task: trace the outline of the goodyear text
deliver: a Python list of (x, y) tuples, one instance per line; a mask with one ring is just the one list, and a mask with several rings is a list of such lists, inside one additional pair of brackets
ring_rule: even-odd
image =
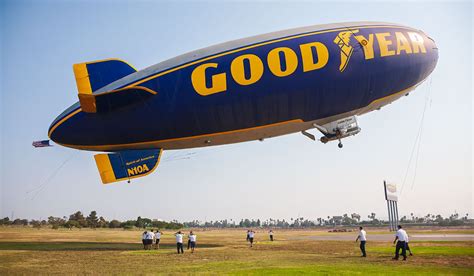
[[(277, 77), (288, 77), (298, 71), (303, 73), (318, 70), (324, 68), (331, 57), (327, 45), (318, 41), (298, 45), (298, 51), (288, 47), (277, 47), (268, 51), (264, 57), (248, 53), (235, 57), (232, 61), (229, 68), (221, 68), (219, 64), (214, 62), (204, 63), (196, 67), (191, 74), (191, 81), (194, 89), (199, 95), (206, 96), (227, 91), (228, 78), (233, 79), (236, 83), (242, 86), (252, 85), (260, 80), (264, 74), (269, 73)], [(377, 57), (381, 58), (404, 54), (415, 54), (426, 53), (423, 37), (415, 32), (403, 32), (399, 31), (375, 33), (364, 35), (359, 34), (359, 30), (351, 30), (338, 33), (333, 42), (340, 47), (340, 62), (339, 71), (343, 73), (348, 64), (355, 47), (361, 47), (366, 61)], [(373, 48), (376, 40), (378, 45), (378, 51)], [(206, 80), (210, 80), (210, 85), (206, 85)], [(267, 67), (269, 72), (264, 72)]]

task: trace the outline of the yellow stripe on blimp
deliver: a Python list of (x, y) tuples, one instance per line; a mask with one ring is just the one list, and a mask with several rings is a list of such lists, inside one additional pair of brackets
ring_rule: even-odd
[(56, 123), (51, 129), (48, 134), (48, 137), (51, 138), (51, 135), (56, 128), (65, 121), (82, 111), (81, 107), (80, 109), (79, 107), (78, 109), (72, 112), (68, 115)]
[(356, 29), (379, 28), (390, 28), (415, 30), (412, 28), (403, 26), (391, 25), (375, 25), (371, 26), (359, 26), (361, 27), (353, 26), (326, 30), (294, 35), (289, 37), (279, 38), (272, 40), (248, 46), (224, 52), (200, 59), (193, 61), (187, 63), (177, 67), (161, 72), (138, 81), (125, 87), (132, 87), (134, 86), (175, 71), (197, 64), (206, 61), (216, 58), (243, 51), (250, 49), (256, 48), (262, 46), (280, 42), (303, 37), (319, 34), (341, 31), (348, 30)]
[(121, 148), (125, 147), (138, 146), (170, 142), (194, 139), (208, 137), (213, 137), (223, 135), (250, 131), (265, 128), (294, 123), (303, 123), (304, 121), (300, 119), (293, 120), (255, 127), (228, 131), (206, 134), (185, 137), (175, 138), (160, 140), (144, 142), (132, 143), (126, 144), (104, 145), (83, 146), (79, 145), (73, 145), (57, 143), (63, 146), (68, 147), (84, 150), (105, 150), (110, 151), (123, 149)]
[[(293, 123), (301, 123), (305, 122), (301, 119), (292, 120), (266, 125), (248, 128), (215, 133), (184, 137), (144, 142), (124, 144), (108, 145), (103, 145), (85, 146), (65, 144), (57, 143), (63, 146), (73, 148), (84, 150), (114, 150), (121, 149), (125, 147), (147, 145), (153, 144), (195, 139), (197, 138), (212, 137), (223, 135), (249, 131), (276, 126)], [(391, 97), (398, 96), (403, 93), (407, 93), (409, 91), (415, 89), (419, 85), (426, 80), (426, 78), (418, 83), (406, 89), (402, 90), (381, 98), (374, 100), (365, 107), (360, 108), (360, 110), (367, 108), (376, 104), (382, 101)], [(62, 123), (62, 121), (66, 120), (81, 111), (81, 109), (78, 109), (64, 118), (58, 123)], [(51, 130), (49, 134), (50, 138), (51, 134), (58, 125), (57, 123)]]

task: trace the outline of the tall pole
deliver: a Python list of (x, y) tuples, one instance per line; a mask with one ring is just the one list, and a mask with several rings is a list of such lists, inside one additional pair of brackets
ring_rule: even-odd
[(398, 226), (399, 223), (398, 212), (398, 208), (396, 200), (394, 203), (395, 209), (395, 221)]
[(391, 216), (389, 200), (388, 201), (387, 194), (386, 182), (385, 180), (383, 181), (384, 187), (384, 191), (385, 197), (387, 204), (388, 215), (389, 223), (389, 231), (393, 230), (392, 229), (391, 220)]
[(393, 220), (393, 230), (394, 232), (397, 227), (396, 211), (396, 206), (395, 208), (396, 203), (395, 201), (391, 201), (392, 203)]
[(389, 229), (391, 232), (392, 228), (392, 221), (390, 208), (390, 204), (388, 200), (387, 201), (387, 206), (389, 221)]

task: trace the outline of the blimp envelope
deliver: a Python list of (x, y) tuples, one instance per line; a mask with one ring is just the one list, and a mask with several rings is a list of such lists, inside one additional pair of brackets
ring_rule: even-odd
[(152, 150), (129, 150), (116, 153), (100, 154), (94, 156), (103, 184), (106, 184), (118, 181), (141, 177), (151, 173), (158, 166), (162, 150), (163, 149), (154, 149)]
[(315, 135), (306, 132), (315, 128), (322, 133), (321, 142), (338, 141), (341, 149), (341, 140), (361, 132), (356, 117), (379, 109), (412, 92), (432, 73), (438, 61), (438, 49), (434, 40), (421, 30), (393, 23), (379, 22), (347, 22), (296, 28), (231, 41), (196, 50), (158, 63), (138, 71), (125, 61), (116, 58), (78, 63), (73, 66), (79, 100), (61, 113), (52, 123), (47, 134), (56, 144), (76, 149), (106, 152), (95, 156), (102, 180), (106, 183), (147, 175), (157, 165), (161, 150), (174, 150), (231, 144), (265, 139), (300, 132), (316, 141)]

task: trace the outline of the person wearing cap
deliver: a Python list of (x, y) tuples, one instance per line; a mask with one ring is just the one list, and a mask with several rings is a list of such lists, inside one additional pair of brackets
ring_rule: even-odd
[(366, 231), (362, 228), (364, 227), (359, 227), (360, 231), (359, 230), (359, 234), (356, 239), (356, 243), (358, 241), (360, 241), (360, 249), (362, 253), (362, 256), (360, 257), (366, 257), (366, 252), (365, 248), (366, 242)]

